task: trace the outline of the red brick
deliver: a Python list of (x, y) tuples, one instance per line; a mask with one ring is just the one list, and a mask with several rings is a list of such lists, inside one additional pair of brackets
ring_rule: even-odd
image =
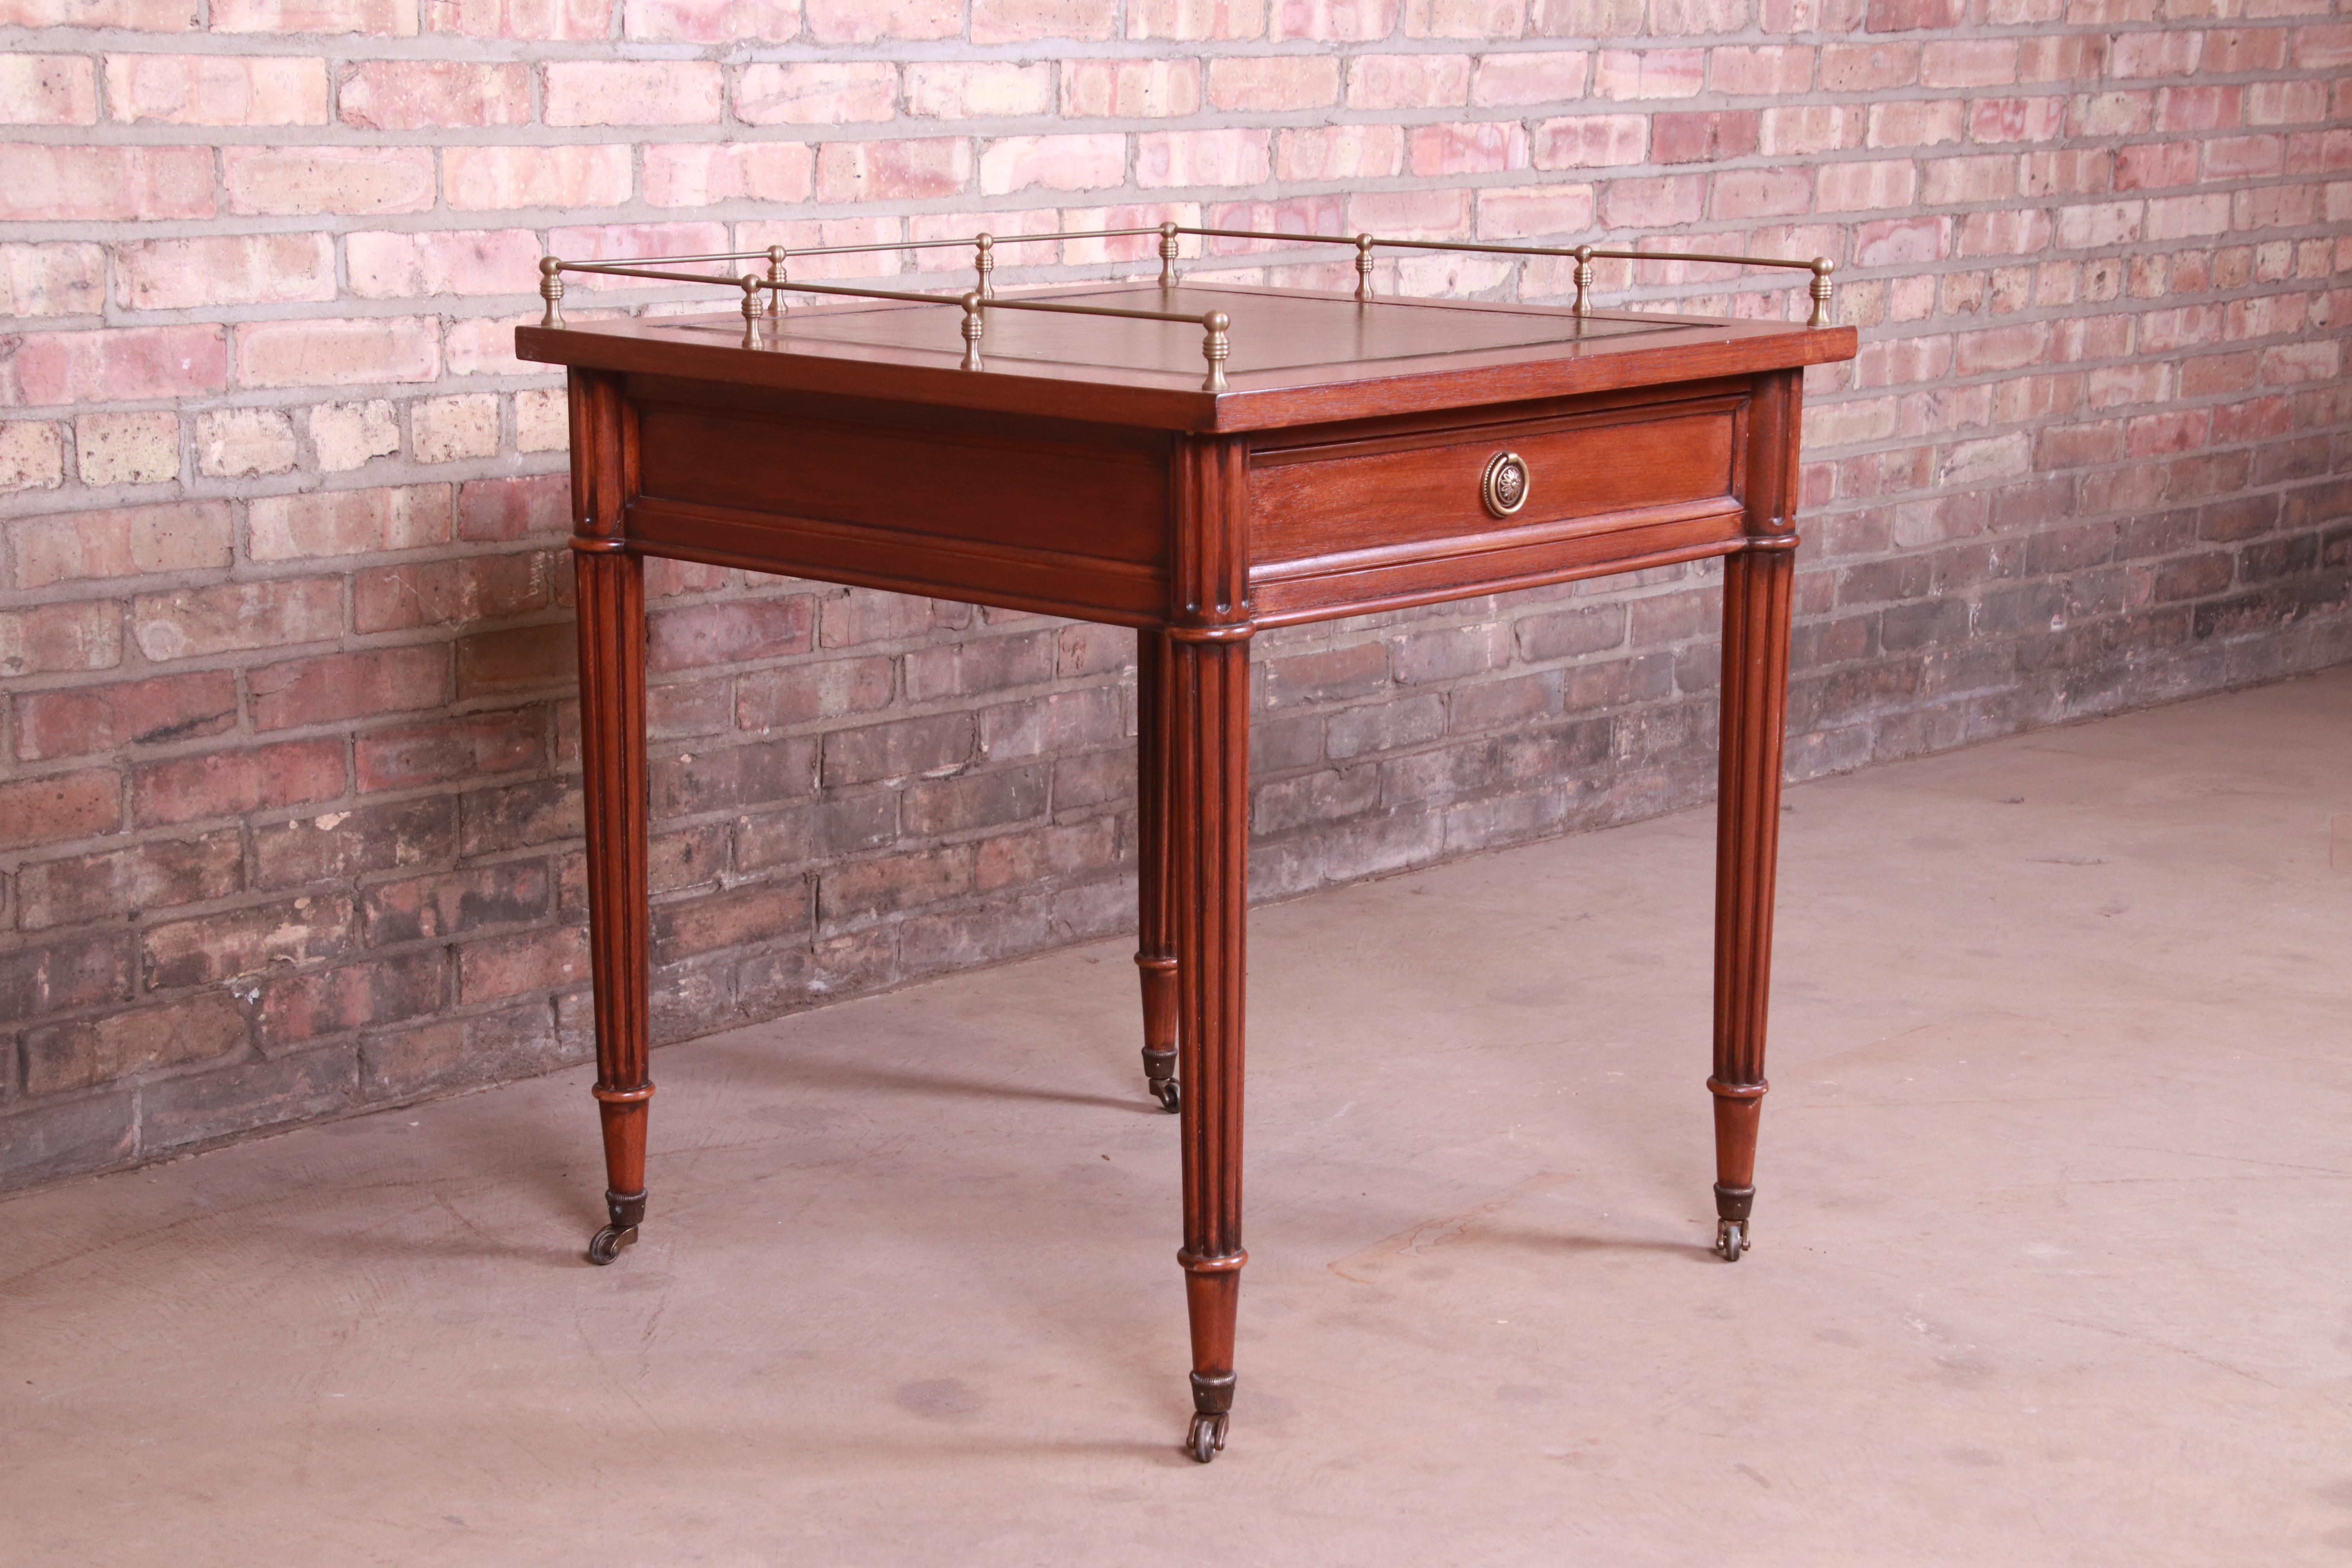
[(543, 610), (552, 602), (553, 563), (547, 553), (532, 552), (514, 554), (468, 556), (361, 571), (352, 577), (353, 629), (362, 634), (457, 625)]
[(253, 726), (259, 732), (435, 707), (446, 701), (449, 680), (449, 652), (438, 644), (355, 653), (340, 653), (262, 667), (247, 674)]
[(52, 1012), (130, 1000), (131, 966), (128, 942), (122, 934), (58, 938), (50, 942), (0, 953), (0, 1017), (26, 1021)]
[(132, 776), (133, 816), (140, 826), (163, 826), (334, 799), (345, 790), (344, 744), (341, 740), (322, 739), (274, 744), (151, 763), (134, 769)]
[(270, 980), (260, 987), (255, 1026), (264, 1049), (277, 1049), (356, 1029), (424, 1017), (443, 1007), (447, 990), (446, 953), (432, 950)]
[(551, 911), (551, 883), (545, 859), (525, 859), (380, 884), (368, 890), (362, 908), (362, 929), (368, 945), (380, 946), (421, 940), (452, 938), (489, 927), (542, 921)]
[(743, 600), (707, 604), (661, 613), (650, 618), (648, 632), (648, 667), (657, 672), (775, 658), (811, 649), (814, 619), (812, 599), (803, 595), (779, 599)]
[(344, 956), (352, 943), (353, 904), (346, 895), (305, 895), (285, 902), (151, 926), (145, 931), (142, 943), (151, 989), (212, 984), (287, 965)]
[(360, 737), (354, 745), (358, 789), (363, 794), (543, 767), (547, 764), (544, 709), (532, 707), (373, 731)]
[(244, 889), (241, 833), (233, 827), (185, 839), (157, 840), (126, 848), (27, 865), (18, 874), (19, 924), (27, 931), (122, 918), (142, 911), (229, 897)]
[(234, 674), (218, 670), (114, 685), (23, 694), (16, 700), (17, 756), (28, 761), (90, 754), (127, 745), (157, 744), (218, 734), (235, 727), (238, 712)]
[(328, 640), (341, 630), (341, 591), (338, 579), (309, 578), (222, 584), (215, 587), (137, 596), (131, 605), (131, 633), (147, 658), (160, 662), (232, 651)]
[(121, 786), (120, 775), (111, 770), (91, 769), (0, 783), (0, 850), (72, 841), (114, 832), (121, 826)]
[(457, 537), (467, 541), (516, 541), (536, 533), (568, 533), (572, 525), (572, 497), (568, 476), (551, 475), (520, 479), (468, 481), (459, 488), (457, 502)]
[(488, 632), (463, 638), (457, 644), (457, 682), (459, 700), (569, 685), (576, 679), (577, 635), (572, 625), (561, 624)]
[(590, 974), (584, 927), (570, 926), (550, 931), (520, 933), (467, 943), (459, 948), (459, 1000), (467, 1005), (586, 984)]
[(32, 1033), (26, 1039), (26, 1092), (34, 1097), (87, 1089), (129, 1078), (152, 1069), (231, 1057), (247, 1049), (249, 1037), (245, 1015), (230, 995), (216, 992), (99, 1019), (57, 1026)]

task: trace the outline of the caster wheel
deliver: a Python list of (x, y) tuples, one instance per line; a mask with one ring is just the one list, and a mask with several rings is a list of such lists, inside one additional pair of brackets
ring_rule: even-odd
[(1726, 1221), (1718, 1222), (1718, 1237), (1716, 1249), (1729, 1262), (1737, 1262), (1746, 1249), (1748, 1242), (1745, 1221)]
[(622, 1247), (632, 1243), (637, 1238), (637, 1228), (634, 1226), (624, 1228), (608, 1226), (596, 1233), (588, 1246), (587, 1258), (592, 1263), (601, 1266), (612, 1264)]
[(1229, 1414), (1196, 1414), (1192, 1419), (1184, 1449), (1197, 1463), (1208, 1464), (1224, 1446)]
[(1181, 1112), (1181, 1085), (1177, 1079), (1170, 1079), (1150, 1083), (1150, 1087), (1164, 1110), (1172, 1114)]

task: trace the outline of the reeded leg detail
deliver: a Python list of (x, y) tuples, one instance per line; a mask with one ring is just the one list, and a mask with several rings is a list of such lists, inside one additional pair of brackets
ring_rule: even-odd
[(1726, 571), (1721, 762), (1718, 826), (1713, 1073), (1706, 1084), (1713, 1095), (1717, 1173), (1714, 1190), (1718, 1216), (1716, 1251), (1735, 1263), (1751, 1244), (1755, 1156), (1765, 1083), (1764, 1068), (1794, 536), (1727, 557)]
[(1165, 730), (1169, 710), (1165, 688), (1170, 668), (1165, 640), (1156, 629), (1146, 627), (1138, 633), (1138, 765), (1139, 966), (1144, 1027), (1142, 1059), (1147, 1087), (1166, 1110), (1175, 1114), (1181, 1108), (1181, 1089), (1176, 1078), (1178, 1009), (1172, 885), (1169, 874), (1169, 767), (1172, 752)]
[(614, 380), (574, 370), (571, 380), (575, 519), (572, 544), (577, 588), (590, 943), (598, 1070), (593, 1093), (599, 1106), (607, 1176), (608, 1224), (591, 1239), (589, 1259), (604, 1265), (637, 1233), (646, 1205), (646, 1151), (649, 1100), (647, 810), (643, 563), (615, 534), (623, 505), (625, 412)]
[(1171, 790), (1180, 1059), (1184, 1246), (1178, 1258), (1185, 1272), (1195, 1415), (1186, 1439), (1188, 1453), (1204, 1463), (1223, 1446), (1233, 1402), (1234, 1345), (1243, 1252), (1241, 1226), (1248, 690), (1248, 647), (1245, 636), (1221, 641), (1178, 632), (1170, 644), (1174, 749)]

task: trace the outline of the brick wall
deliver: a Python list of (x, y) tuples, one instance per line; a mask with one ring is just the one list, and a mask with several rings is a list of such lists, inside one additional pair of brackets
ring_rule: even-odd
[[(1185, 220), (1562, 241), (1649, 233), (1841, 261), (1841, 318), (1863, 326), (1863, 356), (1813, 381), (1790, 768), (1801, 776), (2346, 659), (2352, 521), (2352, 21), (2326, 0), (0, 0), (0, 1184), (152, 1156), (259, 1127), (540, 1069), (588, 1050), (561, 389), (509, 353), (541, 251), (603, 256)], [(1101, 629), (709, 569), (653, 568), (657, 1026), (667, 1039), (1127, 926), (1130, 919), (1132, 640)], [(1711, 791), (1713, 574), (1680, 571), (1267, 637), (1259, 648), (1257, 881), (1273, 894), (1696, 802)], [(1383, 289), (1559, 300), (1560, 268), (1434, 256), (1382, 271)], [(1665, 267), (1611, 287), (1706, 310), (1780, 310), (1784, 296)], [(1009, 253), (1006, 278), (1123, 275), (1148, 266), (1124, 241)], [(1344, 269), (1228, 253), (1205, 264), (1222, 275), (1344, 284)], [(656, 293), (574, 289), (573, 312), (668, 306)]]

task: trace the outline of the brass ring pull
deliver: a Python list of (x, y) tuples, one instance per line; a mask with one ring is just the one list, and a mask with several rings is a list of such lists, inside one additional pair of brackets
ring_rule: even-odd
[(1506, 451), (1496, 455), (1486, 467), (1481, 483), (1481, 499), (1486, 510), (1496, 518), (1506, 518), (1518, 511), (1525, 505), (1530, 487), (1530, 479), (1527, 464), (1517, 453)]

